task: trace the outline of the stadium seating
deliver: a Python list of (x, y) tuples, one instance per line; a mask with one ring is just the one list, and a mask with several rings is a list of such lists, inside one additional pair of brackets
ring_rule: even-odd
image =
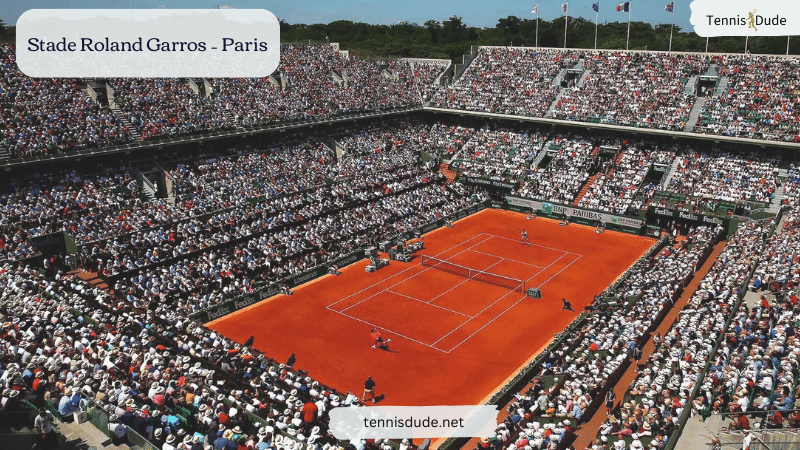
[(800, 127), (798, 127), (798, 94), (796, 87), (800, 81), (800, 61), (796, 57), (791, 59), (771, 56), (753, 56), (721, 55), (713, 59), (719, 66), (719, 76), (727, 78), (727, 88), (717, 97), (711, 99), (704, 106), (695, 131), (703, 133), (771, 140), (794, 142), (800, 142)]
[(546, 49), (482, 47), (478, 55), (460, 79), (450, 88), (436, 92), (430, 102), (431, 106), (443, 108), (537, 117), (543, 117), (559, 91), (559, 87), (553, 85), (553, 81), (563, 68), (572, 67), (578, 59), (577, 53)]
[(584, 56), (585, 78), (580, 84), (568, 89), (557, 103), (553, 113), (554, 118), (600, 123), (672, 130), (683, 130), (694, 102), (694, 95), (684, 93), (686, 83), (693, 74), (697, 74), (704, 61), (704, 56), (681, 54), (668, 55), (642, 52), (586, 52)]

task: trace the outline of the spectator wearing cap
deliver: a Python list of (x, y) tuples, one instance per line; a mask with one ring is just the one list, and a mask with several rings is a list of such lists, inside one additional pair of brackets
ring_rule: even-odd
[(222, 434), (222, 436), (216, 439), (213, 444), (215, 450), (238, 450), (238, 444), (231, 439), (233, 436), (233, 430), (225, 430)]
[(113, 433), (112, 439), (112, 443), (117, 446), (127, 444), (128, 440), (127, 434), (128, 432), (128, 426), (120, 421), (119, 417), (115, 415), (111, 415), (109, 420), (108, 429), (110, 431)]
[(45, 408), (41, 408), (34, 421), (34, 427), (40, 435), (41, 440), (40, 443), (41, 447), (45, 450), (50, 450), (58, 448), (58, 442), (57, 438), (58, 436), (53, 425), (54, 418), (52, 416)]
[(744, 450), (752, 450), (751, 448), (753, 437), (749, 429), (744, 429), (743, 432), (744, 436), (742, 441), (742, 445), (741, 449)]
[(59, 401), (58, 410), (62, 420), (67, 421), (71, 421), (70, 416), (75, 412), (80, 410), (80, 404), (81, 398), (80, 391), (78, 388), (74, 388), (70, 391), (66, 392)]

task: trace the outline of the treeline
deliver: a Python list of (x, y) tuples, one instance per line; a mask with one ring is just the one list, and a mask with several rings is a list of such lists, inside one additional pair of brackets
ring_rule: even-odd
[(0, 42), (14, 42), (16, 38), (15, 27), (10, 27), (6, 26), (4, 22), (0, 18)]
[[(536, 46), (536, 20), (511, 16), (499, 19), (494, 28), (482, 28), (467, 26), (460, 17), (453, 16), (444, 22), (430, 20), (421, 25), (406, 22), (390, 25), (378, 25), (342, 20), (324, 24), (290, 24), (281, 20), (281, 42), (315, 43), (337, 42), (353, 56), (372, 58), (381, 56), (420, 57), (450, 59), (460, 64), (462, 54), (468, 53), (471, 45), (499, 45)], [(633, 50), (669, 50), (670, 24), (653, 25), (645, 22), (631, 22), (629, 48)], [(567, 48), (595, 48), (595, 23), (586, 19), (569, 17), (567, 40)], [(627, 22), (613, 22), (598, 25), (597, 49), (626, 49)], [(564, 16), (550, 21), (540, 20), (538, 27), (538, 46), (560, 48), (564, 46)], [(674, 29), (672, 47), (673, 51), (705, 52), (707, 40), (692, 32), (683, 31), (676, 25)], [(749, 40), (748, 49), (749, 53), (786, 54), (787, 37), (754, 37)], [(745, 48), (745, 37), (719, 37), (709, 39), (708, 52), (729, 53), (743, 53)], [(790, 54), (797, 54), (800, 49), (800, 36), (791, 45)]]

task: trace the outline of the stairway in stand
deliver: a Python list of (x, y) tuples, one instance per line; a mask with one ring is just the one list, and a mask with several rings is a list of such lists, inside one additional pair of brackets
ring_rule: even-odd
[(620, 151), (615, 161), (615, 167), (619, 165), (621, 161), (625, 154), (625, 151)]
[(112, 293), (114, 292), (110, 288), (105, 281), (99, 277), (96, 273), (90, 272), (86, 272), (82, 270), (77, 270), (69, 272), (69, 274), (78, 276), (81, 279), (88, 282), (95, 287), (108, 291)]
[(456, 177), (456, 173), (449, 169), (449, 165), (444, 163), (439, 165), (439, 172), (443, 174), (447, 178), (447, 182), (448, 184), (452, 182)]
[(573, 203), (573, 206), (578, 206), (581, 200), (589, 190), (591, 186), (600, 174), (596, 174), (591, 176), (590, 176), (586, 183), (585, 183), (583, 187), (576, 197)]

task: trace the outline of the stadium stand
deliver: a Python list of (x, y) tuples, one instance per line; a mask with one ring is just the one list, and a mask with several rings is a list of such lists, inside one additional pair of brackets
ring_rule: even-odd
[[(86, 171), (48, 167), (5, 177), (0, 185), (0, 406), (1, 417), (25, 421), (42, 405), (61, 420), (71, 420), (72, 412), (94, 411), (160, 449), (256, 448), (260, 442), (297, 450), (328, 450), (340, 444), (328, 432), (328, 409), (358, 403), (358, 396), (341, 394), (294, 370), (204, 327), (190, 316), (269, 285), (283, 286), (292, 277), (473, 206), (502, 202), (506, 193), (643, 219), (648, 206), (737, 218), (726, 247), (599, 432), (590, 448), (662, 448), (676, 436), (684, 410), (700, 415), (739, 414), (766, 429), (797, 427), (797, 320), (800, 173), (782, 153), (633, 140), (622, 133), (598, 135), (553, 127), (546, 130), (503, 122), (458, 123), (404, 117), (400, 120), (350, 123), (297, 139), (257, 138), (173, 158), (165, 151), (142, 165), (156, 165), (172, 183), (166, 198), (153, 198), (135, 164), (88, 167)], [(675, 131), (685, 129), (696, 95), (688, 90), (690, 79), (714, 64), (728, 88), (706, 100), (695, 132), (798, 143), (797, 109), (798, 60), (786, 58), (482, 47), (464, 75), (447, 88), (432, 87), (443, 66), (408, 60), (366, 61), (344, 57), (333, 46), (283, 45), (279, 70), (268, 78), (207, 80), (210, 91), (194, 90), (187, 79), (105, 79), (117, 109), (111, 110), (82, 91), (86, 80), (29, 79), (18, 70), (12, 45), (0, 45), (0, 104), (3, 123), (1, 147), (17, 161), (131, 142), (336, 118), (428, 104), (433, 107)], [(571, 334), (543, 353), (531, 387), (513, 397), (489, 447), (531, 449), (566, 447), (630, 365), (631, 348), (643, 346), (726, 231), (722, 227), (657, 220), (655, 234), (680, 226), (685, 237), (666, 237), (595, 300)], [(76, 244), (79, 269), (99, 275), (107, 290), (66, 272), (73, 268), (59, 255), (41, 254), (36, 238), (63, 231)], [(784, 207), (776, 219), (748, 221), (733, 209), (763, 208), (776, 200)], [(754, 307), (741, 300), (752, 272), (751, 290), (764, 295)], [(474, 179), (507, 182), (515, 188), (502, 191), (473, 184)], [(459, 178), (448, 184), (437, 164), (444, 158)], [(651, 174), (655, 164), (670, 167), (659, 183)], [(737, 415), (731, 429), (746, 422)]]
[(716, 342), (724, 332), (727, 319), (742, 297), (744, 285), (756, 264), (751, 252), (764, 244), (774, 224), (770, 220), (745, 224), (730, 238), (723, 253), (719, 256), (688, 304), (681, 312), (661, 343), (647, 361), (621, 403), (598, 432), (595, 446), (614, 445), (614, 441), (623, 440), (627, 449), (637, 440), (640, 446), (651, 445), (653, 439), (663, 435), (667, 440), (677, 425), (683, 410), (694, 406), (691, 395), (697, 384), (702, 382), (701, 377)]
[(116, 115), (107, 108), (102, 107), (81, 92), (82, 81), (77, 79), (33, 79), (23, 74), (17, 67), (15, 51), (9, 44), (0, 44), (0, 102), (3, 126), (1, 146), (6, 148), (11, 156), (19, 158), (33, 157), (42, 154), (51, 154), (89, 147), (101, 147), (130, 140), (129, 130)]
[(685, 54), (668, 55), (642, 52), (588, 52), (582, 56), (587, 75), (581, 84), (568, 89), (557, 103), (553, 112), (553, 118), (672, 130), (683, 130), (694, 101), (694, 95), (684, 93), (686, 83), (691, 76), (698, 73), (705, 57)]
[(572, 67), (577, 61), (578, 56), (574, 53), (547, 49), (490, 47), (481, 47), (479, 55), (472, 63), (467, 71), (449, 89), (437, 91), (429, 103), (436, 107), (526, 116), (543, 117), (558, 94), (560, 88), (552, 82), (563, 68)]
[(800, 129), (798, 129), (798, 95), (796, 87), (800, 81), (800, 60), (779, 57), (759, 56), (721, 55), (714, 58), (719, 67), (720, 76), (727, 78), (727, 88), (718, 98), (713, 98), (704, 105), (696, 131), (705, 133), (761, 139), (800, 142)]

